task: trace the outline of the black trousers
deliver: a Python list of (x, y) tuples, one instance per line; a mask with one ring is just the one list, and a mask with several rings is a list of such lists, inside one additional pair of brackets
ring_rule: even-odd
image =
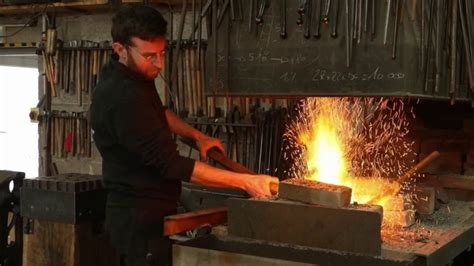
[(121, 255), (126, 266), (153, 266), (172, 265), (171, 252), (171, 240), (167, 237), (163, 237), (163, 218), (168, 215), (175, 214), (177, 209), (167, 210), (159, 210), (150, 208), (146, 209), (134, 208), (128, 208), (112, 206), (106, 206), (106, 229), (109, 233), (112, 244), (118, 251)]

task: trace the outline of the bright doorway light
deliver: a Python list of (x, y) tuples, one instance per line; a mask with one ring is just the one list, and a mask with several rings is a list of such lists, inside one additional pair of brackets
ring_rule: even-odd
[(32, 68), (4, 66), (0, 66), (0, 170), (7, 170), (25, 172), (26, 177), (37, 177), (39, 168), (38, 165), (39, 158), (38, 151), (38, 124), (30, 122), (29, 116), (30, 107), (36, 106), (38, 99), (38, 68)]

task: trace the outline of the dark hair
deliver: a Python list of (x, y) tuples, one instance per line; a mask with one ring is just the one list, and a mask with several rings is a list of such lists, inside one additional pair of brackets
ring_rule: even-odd
[(143, 5), (133, 5), (121, 8), (113, 18), (112, 21), (112, 28), (111, 33), (113, 42), (118, 42), (127, 45), (132, 45), (131, 40), (132, 37), (136, 37), (143, 40), (149, 41), (155, 38), (165, 36), (167, 29), (167, 23), (159, 11), (149, 6)]

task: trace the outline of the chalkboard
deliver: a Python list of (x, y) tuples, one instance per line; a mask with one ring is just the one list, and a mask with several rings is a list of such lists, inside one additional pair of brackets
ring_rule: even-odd
[[(249, 1), (243, 1), (242, 20), (231, 21), (228, 11), (217, 33), (218, 44), (216, 57), (213, 42), (217, 34), (211, 34), (206, 58), (206, 94), (211, 95), (283, 96), (302, 95), (408, 96), (447, 98), (447, 68), (443, 69), (438, 93), (434, 91), (434, 75), (425, 88), (419, 53), (419, 21), (412, 20), (407, 6), (402, 8), (403, 16), (399, 27), (396, 59), (392, 60), (392, 49), (394, 20), (392, 15), (389, 25), (387, 44), (383, 45), (386, 1), (376, 1), (375, 35), (371, 41), (370, 30), (366, 33), (362, 25), (361, 40), (353, 39), (350, 67), (346, 67), (346, 41), (344, 5), (345, 1), (339, 0), (339, 7), (337, 24), (338, 38), (330, 37), (332, 21), (328, 25), (321, 23), (321, 38), (304, 39), (304, 27), (296, 24), (298, 4), (302, 1), (287, 1), (287, 27), (288, 37), (284, 40), (280, 38), (281, 6), (282, 1), (269, 1), (270, 5), (265, 11), (263, 18), (264, 23), (255, 30), (256, 24), (252, 24), (252, 32), (249, 33)], [(458, 97), (468, 97), (467, 88), (457, 92)], [(443, 65), (447, 65), (447, 57), (443, 57)], [(217, 58), (217, 69), (215, 69), (215, 58)]]

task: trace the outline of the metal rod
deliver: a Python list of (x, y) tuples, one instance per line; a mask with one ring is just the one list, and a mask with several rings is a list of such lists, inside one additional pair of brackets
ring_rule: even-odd
[(322, 4), (322, 0), (316, 0), (314, 13), (315, 17), (313, 22), (314, 28), (313, 33), (313, 37), (319, 39), (321, 35), (320, 34), (320, 28), (321, 16)]
[(436, 28), (435, 59), (435, 66), (436, 70), (435, 79), (435, 85), (434, 89), (436, 93), (437, 92), (439, 91), (439, 87), (441, 71), (441, 46), (442, 28), (441, 30), (442, 24), (442, 16), (443, 10), (442, 8), (443, 4), (442, 0), (436, 0), (437, 2), (437, 9), (436, 24)]
[(451, 66), (450, 72), (449, 95), (451, 99), (451, 103), (453, 103), (454, 102), (456, 85), (456, 70), (457, 48), (457, 31), (458, 9), (458, 2), (453, 0), (452, 4), (451, 31), (451, 48), (450, 53), (451, 59), (450, 68)]
[(400, 17), (400, 11), (401, 13), (400, 6), (400, 0), (396, 0), (396, 7), (395, 13), (396, 11), (395, 17), (395, 21), (393, 37), (392, 51), (392, 55), (391, 58), (394, 59), (396, 58), (397, 45), (398, 41), (398, 33)]
[(473, 91), (474, 93), (474, 78), (472, 62), (470, 51), (469, 40), (469, 35), (467, 27), (466, 18), (464, 13), (464, 9), (462, 4), (462, 0), (458, 0), (461, 26), (463, 36), (463, 40), (465, 51), (467, 63), (468, 73), (469, 84), (472, 92)]
[(212, 86), (214, 94), (216, 94), (218, 86), (218, 80), (217, 82), (218, 76), (218, 44), (217, 23), (217, 0), (213, 0), (215, 1), (212, 1), (212, 26), (213, 50), (213, 65)]
[[(202, 35), (202, 22), (201, 17), (199, 17), (198, 22), (198, 36), (197, 47), (198, 57), (197, 62), (198, 60), (198, 70), (201, 70), (201, 47), (202, 39), (201, 41)], [(199, 11), (201, 14), (202, 10), (202, 1), (199, 1)]]
[(362, 22), (362, 6), (363, 0), (358, 0), (358, 19), (357, 36), (357, 43), (359, 43), (361, 42), (362, 28), (363, 27)]
[(331, 37), (336, 38), (337, 36), (338, 17), (339, 5), (339, 0), (334, 0), (333, 10), (332, 27), (331, 33)]
[[(351, 19), (352, 23), (351, 27), (352, 35), (351, 35), (354, 40), (356, 38), (357, 22), (357, 11), (356, 13), (357, 1), (359, 0), (352, 0), (351, 3), (350, 12), (351, 10)], [(352, 46), (352, 42), (351, 40), (351, 44)]]
[(253, 14), (254, 1), (256, 0), (250, 0), (249, 9), (249, 13), (248, 28), (248, 32), (250, 33), (252, 32), (253, 18), (254, 17)]
[(377, 0), (370, 0), (371, 2), (371, 39), (373, 40), (374, 36), (375, 38), (376, 28), (376, 4)]
[(369, 11), (369, 7), (368, 0), (364, 0), (363, 3), (365, 12), (364, 10), (364, 32), (367, 33), (368, 31), (368, 25)]
[(346, 18), (345, 22), (346, 40), (346, 67), (350, 67), (350, 47), (351, 33), (349, 25), (350, 16), (349, 15), (349, 0), (345, 0), (345, 18)]
[(390, 16), (391, 10), (391, 0), (387, 0), (386, 18), (385, 19), (384, 33), (383, 44), (386, 45), (387, 43), (388, 29)]
[(424, 90), (426, 93), (428, 90), (428, 74), (429, 58), (428, 54), (431, 49), (432, 40), (431, 42), (432, 32), (434, 13), (434, 1), (436, 0), (432, 0), (430, 4), (428, 27), (427, 43), (425, 55), (424, 70), (424, 74), (423, 72), (424, 77), (423, 79), (425, 83)]
[(280, 32), (280, 36), (282, 39), (286, 39), (287, 37), (287, 29), (286, 31), (287, 23), (287, 19), (286, 15), (287, 11), (287, 0), (281, 0), (281, 19)]
[(312, 16), (312, 0), (307, 0), (305, 10), (306, 8), (306, 21), (305, 25), (304, 38), (309, 39), (311, 36), (311, 31), (310, 33), (311, 28)]
[[(425, 49), (424, 51), (425, 43), (424, 37), (425, 35), (425, 0), (422, 0), (421, 3), (421, 24), (420, 43), (420, 61), (422, 66), (423, 66), (424, 64), (425, 58), (424, 60), (424, 55)], [(421, 69), (423, 72), (423, 67)]]
[(329, 22), (329, 14), (331, 6), (331, 0), (326, 0), (325, 3), (325, 7), (324, 11), (323, 20), (322, 18), (323, 23), (328, 24)]
[[(192, 25), (194, 26), (196, 22), (196, 0), (192, 0)], [(195, 32), (193, 29), (191, 36), (190, 40), (191, 39), (194, 40), (195, 38)]]

